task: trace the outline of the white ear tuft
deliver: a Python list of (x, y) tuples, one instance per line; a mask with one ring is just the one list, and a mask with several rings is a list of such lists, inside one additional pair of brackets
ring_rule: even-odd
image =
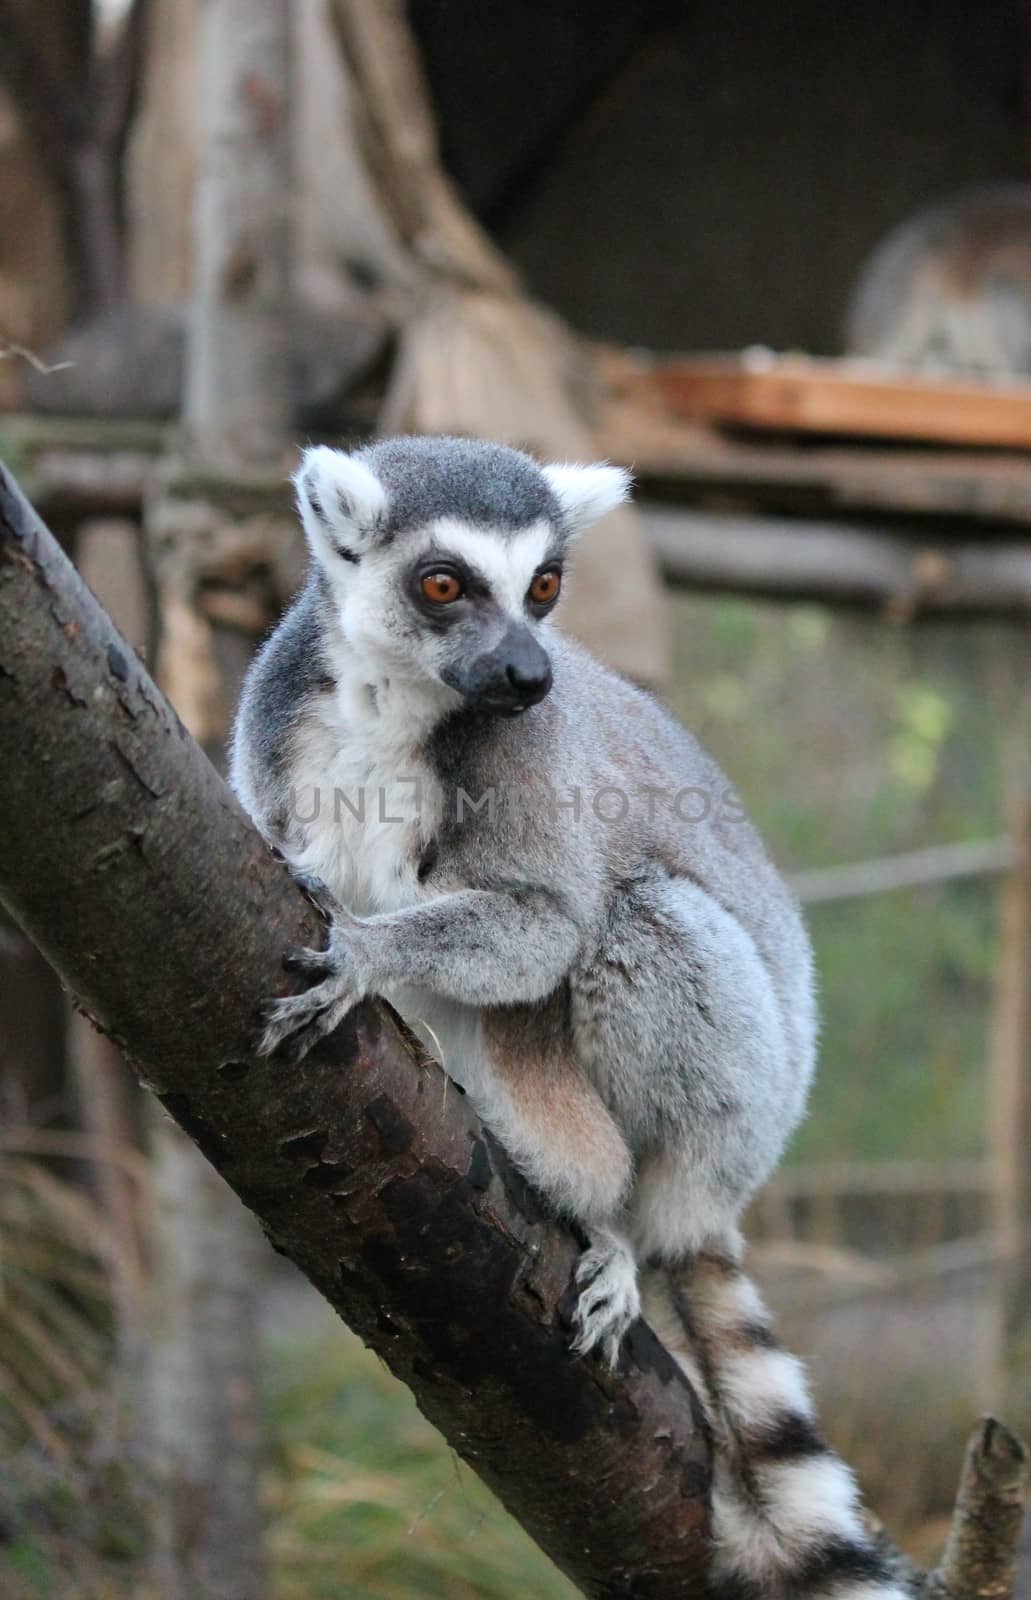
[(630, 498), (631, 475), (622, 468), (606, 464), (585, 465), (569, 464), (553, 464), (544, 467), (543, 472), (562, 509), (569, 532), (574, 535)]
[(330, 553), (352, 560), (368, 547), (387, 508), (387, 493), (377, 477), (355, 457), (326, 446), (312, 446), (305, 451), (294, 481), (301, 518), (313, 553), (322, 560)]

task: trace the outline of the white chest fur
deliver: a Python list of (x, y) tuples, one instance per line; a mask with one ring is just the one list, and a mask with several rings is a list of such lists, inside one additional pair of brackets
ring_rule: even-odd
[(286, 850), (295, 868), (321, 878), (344, 904), (357, 915), (398, 910), (424, 895), (417, 876), (420, 856), (440, 817), (440, 787), (420, 752), (426, 719), (408, 697), (389, 683), (375, 685), (345, 681), (318, 703), (295, 734), (293, 782), (290, 800), (290, 840)]
[[(309, 713), (295, 736), (289, 834), (284, 849), (294, 869), (321, 878), (338, 898), (357, 916), (396, 911), (439, 894), (439, 884), (419, 884), (418, 868), (423, 849), (438, 828), (444, 812), (444, 792), (422, 753), (425, 737), (440, 715), (440, 707), (393, 682), (371, 685), (343, 677), (333, 695), (327, 695)], [(483, 1077), (480, 1020), (476, 1010), (426, 990), (402, 984), (385, 995), (419, 1036), (425, 1046), (469, 1093), (477, 1094)]]

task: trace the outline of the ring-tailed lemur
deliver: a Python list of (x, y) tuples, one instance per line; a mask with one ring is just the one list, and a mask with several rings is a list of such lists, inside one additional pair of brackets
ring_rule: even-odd
[(591, 1244), (579, 1262), (576, 1349), (616, 1357), (623, 1334), (642, 1306), (707, 1403), (718, 1446), (713, 1506), (714, 1575), (732, 1596), (901, 1597), (864, 1537), (852, 1476), (818, 1436), (800, 1364), (776, 1346), (759, 1295), (743, 1274), (737, 1220), (801, 1116), (813, 1065), (815, 1028), (810, 948), (796, 908), (714, 762), (656, 703), (555, 633), (550, 620), (570, 539), (627, 497), (627, 475), (611, 466), (546, 466), (506, 447), (460, 439), (387, 440), (348, 456), (322, 446), (308, 450), (295, 483), (312, 557), (307, 585), (251, 667), (236, 725), (231, 776), (243, 804), (297, 873), (321, 881), (329, 948), (291, 955), (313, 987), (267, 1006), (263, 1048), (297, 1060), (367, 993), (384, 994), (430, 1042), (525, 1173), (586, 1231)]
[(972, 186), (903, 220), (877, 245), (861, 270), (848, 311), (845, 346), (849, 353), (936, 375), (960, 374), (976, 377), (1031, 375), (1031, 184), (997, 182)]

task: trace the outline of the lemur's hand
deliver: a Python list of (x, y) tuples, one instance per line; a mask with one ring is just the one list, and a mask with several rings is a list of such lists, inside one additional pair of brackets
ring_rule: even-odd
[(328, 943), (324, 949), (290, 947), (284, 957), (284, 968), (307, 977), (312, 986), (299, 995), (269, 1000), (261, 1008), (262, 1031), (257, 1046), (261, 1054), (277, 1056), (291, 1065), (299, 1061), (323, 1038), (327, 1036), (368, 991), (358, 978), (354, 935), (360, 924), (332, 895), (322, 880), (297, 875), (297, 882), (328, 923)]

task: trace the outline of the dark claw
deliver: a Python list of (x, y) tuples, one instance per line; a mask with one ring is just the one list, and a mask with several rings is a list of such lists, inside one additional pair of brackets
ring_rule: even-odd
[(300, 873), (294, 874), (295, 882), (327, 922), (331, 921), (339, 908), (339, 904), (324, 881), (312, 875)]
[(556, 1307), (556, 1312), (560, 1327), (567, 1333), (571, 1332), (575, 1327), (575, 1316), (579, 1295), (574, 1282), (570, 1282), (560, 1297)]
[(321, 1024), (328, 1007), (317, 1012), (294, 1032), (286, 1037), (277, 1048), (275, 1052), (275, 1058), (287, 1066), (295, 1066), (303, 1060), (325, 1034)]

